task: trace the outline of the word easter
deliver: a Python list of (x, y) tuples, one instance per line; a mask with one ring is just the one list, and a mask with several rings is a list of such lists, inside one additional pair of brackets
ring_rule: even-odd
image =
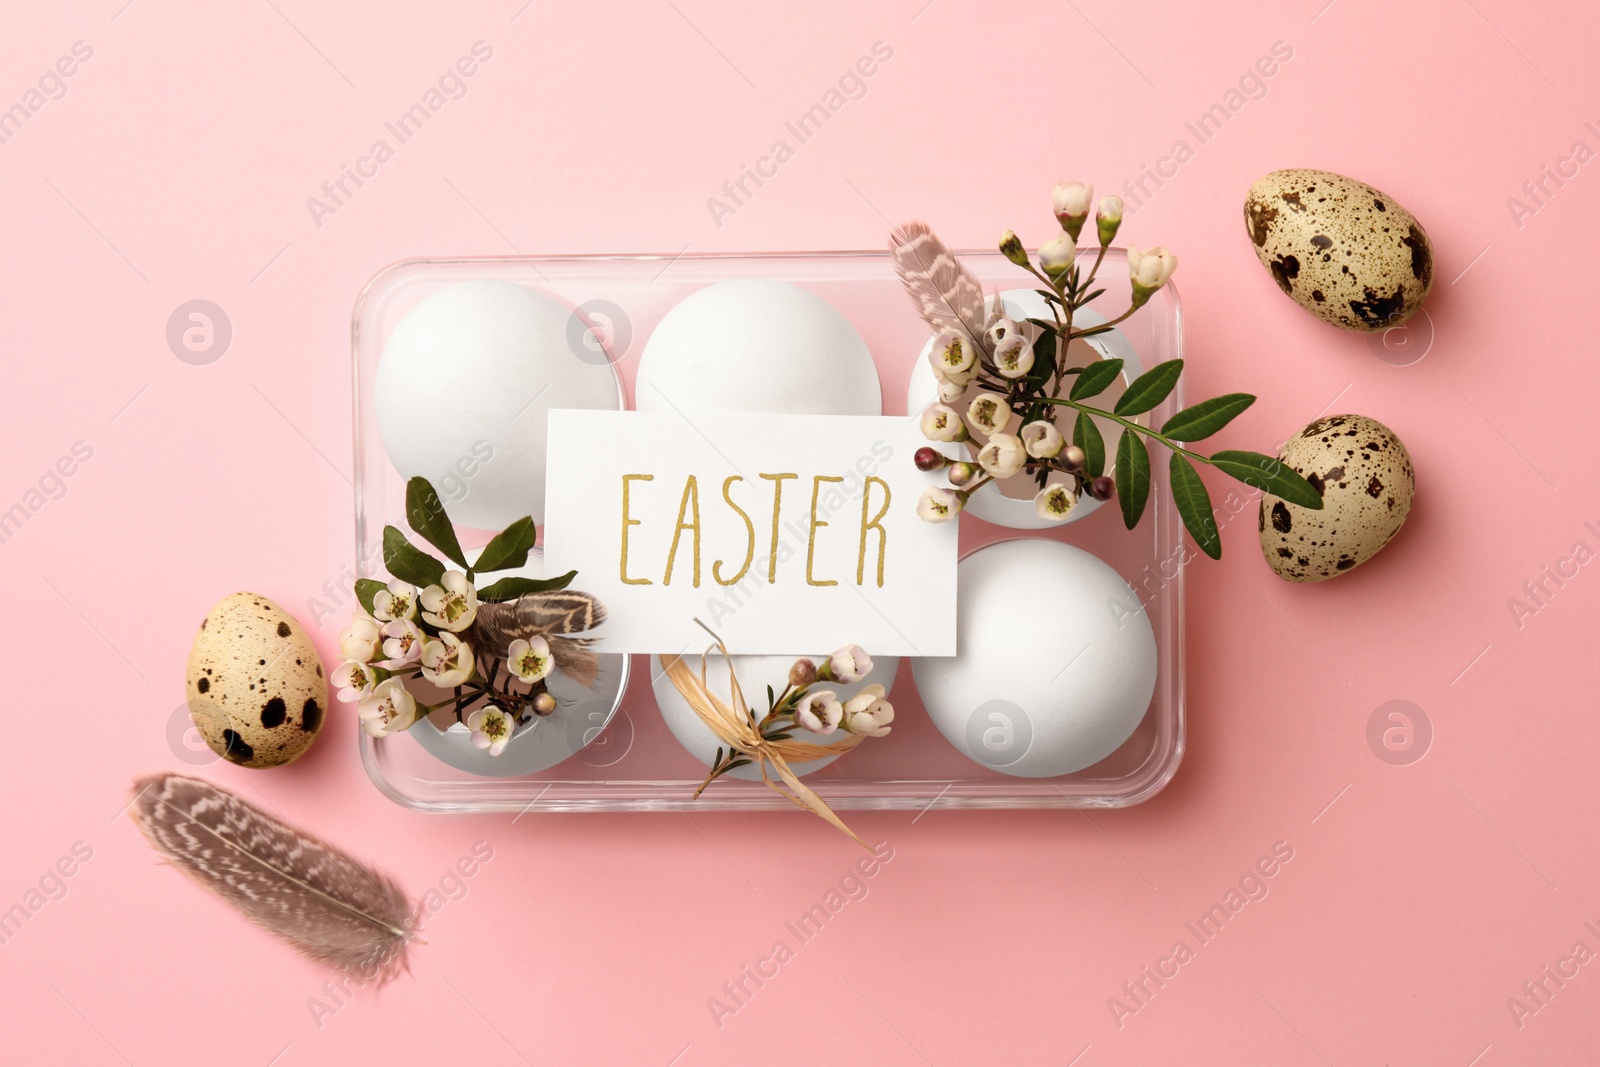
[(857, 642), (875, 655), (946, 655), (954, 653), (955, 526), (929, 526), (915, 517), (917, 499), (934, 478), (907, 461), (920, 443), (914, 421), (901, 418), (695, 413), (692, 423), (676, 412), (554, 411), (551, 417), (546, 499), (545, 550), (550, 573), (577, 570), (576, 585), (606, 603), (609, 618), (596, 635), (606, 653), (678, 653), (705, 645), (695, 619), (716, 630), (735, 654), (787, 654)]
[[(860, 488), (861, 511), (855, 581), (858, 586), (867, 582), (869, 534), (876, 537), (875, 585), (883, 587), (887, 535), (881, 523), (892, 501), (890, 486), (881, 478), (868, 474)], [(805, 580), (809, 586), (837, 586), (837, 579), (817, 577), (814, 571), (818, 531), (831, 524), (822, 516), (837, 512), (847, 499), (834, 485), (845, 481), (844, 475), (811, 475), (809, 515), (804, 524), (806, 549)], [(692, 473), (685, 477), (661, 584), (670, 585), (683, 534), (688, 531), (692, 544), (692, 585), (699, 587), (702, 581), (701, 554), (701, 514), (698, 476)], [(784, 482), (791, 480), (807, 481), (797, 473), (762, 473), (757, 477), (771, 483), (770, 551), (762, 561), (767, 583), (775, 585), (782, 556), (780, 536), (785, 529), (798, 533), (800, 529), (792, 518), (782, 524)], [(739, 586), (750, 571), (757, 547), (757, 531), (750, 514), (733, 499), (733, 484), (746, 482), (744, 476), (735, 474), (722, 480), (721, 496), (726, 505), (742, 521), (746, 531), (746, 548), (739, 569), (724, 578), (724, 560), (712, 563), (712, 577), (719, 586)], [(629, 527), (641, 525), (641, 520), (630, 517), (630, 482), (653, 482), (652, 474), (625, 474), (621, 476), (621, 521), (620, 574), (623, 584), (652, 585), (652, 578), (628, 576)], [(820, 500), (824, 485), (829, 485), (827, 501)], [(873, 448), (886, 447), (880, 440)]]

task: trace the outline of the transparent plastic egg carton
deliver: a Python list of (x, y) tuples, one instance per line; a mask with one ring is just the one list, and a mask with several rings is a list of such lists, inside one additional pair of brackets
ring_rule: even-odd
[[(577, 337), (591, 326), (607, 350), (583, 356), (614, 363), (630, 408), (632, 371), (655, 323), (684, 296), (720, 280), (757, 277), (782, 280), (810, 290), (833, 304), (864, 337), (878, 365), (886, 415), (903, 413), (908, 377), (928, 338), (928, 330), (912, 309), (884, 251), (774, 254), (575, 256), (410, 260), (391, 266), (374, 277), (356, 303), (353, 326), (355, 538), (362, 576), (379, 576), (383, 562), (372, 550), (385, 523), (404, 527), (404, 483), (387, 458), (376, 428), (372, 383), (386, 339), (401, 317), (420, 300), (443, 286), (476, 279), (496, 279), (531, 286), (574, 308)], [(1176, 772), (1184, 747), (1183, 531), (1167, 488), (1167, 463), (1153, 463), (1151, 500), (1139, 527), (1127, 532), (1114, 504), (1067, 525), (1042, 532), (1005, 529), (964, 514), (959, 535), (963, 555), (996, 541), (1039, 536), (1062, 540), (1092, 552), (1117, 569), (1145, 602), (1158, 647), (1158, 676), (1154, 695), (1140, 726), (1115, 753), (1088, 769), (1056, 778), (1015, 778), (973, 761), (949, 744), (928, 719), (912, 678), (911, 661), (903, 658), (890, 697), (898, 713), (890, 736), (870, 741), (805, 780), (834, 810), (1101, 808), (1134, 805), (1158, 793)], [(483, 777), (457, 770), (431, 754), (408, 732), (377, 740), (358, 731), (362, 763), (379, 790), (406, 808), (437, 813), (734, 810), (780, 810), (804, 814), (763, 784), (724, 777), (692, 800), (707, 770), (675, 741), (658, 712), (651, 687), (652, 658), (634, 656), (616, 710), (573, 756), (541, 773), (518, 777)], [(1147, 366), (1181, 356), (1181, 306), (1170, 284), (1119, 328)], [(968, 252), (961, 256), (988, 290), (1030, 288), (1028, 276), (996, 253)], [(1125, 255), (1111, 249), (1100, 272), (1108, 291), (1092, 307), (1116, 311), (1128, 305)], [(1149, 416), (1157, 426), (1183, 403), (1176, 392)], [(468, 549), (487, 540), (488, 532), (461, 531)], [(768, 679), (745, 678), (746, 692), (759, 693)]]

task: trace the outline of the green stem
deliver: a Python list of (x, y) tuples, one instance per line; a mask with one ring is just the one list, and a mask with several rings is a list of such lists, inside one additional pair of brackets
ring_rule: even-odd
[(1069, 399), (1040, 397), (1039, 402), (1066, 406), (1085, 414), (1101, 417), (1119, 424), (1128, 429), (1136, 431), (1161, 443), (1170, 450), (1211, 466), (1211, 459), (1201, 454), (1187, 449), (1162, 433), (1121, 416)]

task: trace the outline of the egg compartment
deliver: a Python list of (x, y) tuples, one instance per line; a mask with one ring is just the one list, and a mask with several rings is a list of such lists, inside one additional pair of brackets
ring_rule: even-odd
[[(497, 279), (536, 288), (574, 309), (570, 357), (589, 365), (608, 360), (619, 374), (625, 407), (633, 407), (633, 372), (652, 328), (681, 299), (710, 284), (736, 278), (770, 278), (798, 285), (826, 299), (856, 327), (875, 356), (886, 414), (903, 414), (908, 380), (929, 333), (905, 296), (887, 253), (862, 251), (767, 254), (596, 255), (408, 260), (376, 274), (358, 299), (353, 320), (353, 366), (356, 559), (363, 577), (381, 573), (381, 555), (375, 547), (385, 523), (404, 527), (404, 482), (390, 464), (378, 434), (372, 384), (387, 337), (407, 311), (441, 287), (475, 279)], [(951, 745), (928, 719), (905, 658), (890, 693), (897, 711), (894, 731), (805, 778), (835, 810), (927, 810), (931, 808), (1101, 808), (1134, 805), (1159, 792), (1175, 773), (1184, 749), (1184, 544), (1181, 524), (1167, 489), (1167, 464), (1156, 463), (1149, 507), (1135, 531), (1125, 530), (1117, 508), (1103, 508), (1077, 522), (1044, 531), (1017, 531), (963, 515), (960, 532), (961, 554), (1019, 536), (1053, 538), (1084, 548), (1114, 567), (1145, 603), (1157, 643), (1158, 673), (1154, 696), (1138, 728), (1118, 750), (1090, 768), (1055, 778), (1016, 778), (974, 762)], [(440, 813), (598, 811), (799, 810), (762, 784), (724, 778), (692, 800), (706, 770), (673, 737), (654, 703), (651, 657), (635, 655), (620, 706), (589, 745), (545, 772), (519, 777), (482, 777), (451, 768), (406, 734), (376, 740), (357, 730), (362, 764), (377, 787), (397, 803), (414, 810)], [(1182, 356), (1180, 302), (1170, 284), (1118, 330), (1146, 366)], [(962, 258), (988, 290), (1025, 286), (1026, 276), (996, 252), (961, 252)], [(1123, 308), (1129, 297), (1125, 253), (1111, 249), (1101, 270), (1107, 292), (1097, 305)], [(1149, 417), (1158, 425), (1182, 406), (1181, 386)], [(489, 531), (460, 531), (468, 548), (487, 541)], [(747, 689), (760, 690), (766, 680), (742, 679)]]

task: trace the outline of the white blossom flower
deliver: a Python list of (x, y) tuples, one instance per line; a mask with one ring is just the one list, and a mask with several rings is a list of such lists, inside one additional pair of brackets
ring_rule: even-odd
[(515, 729), (515, 724), (509, 715), (496, 705), (488, 704), (468, 715), (465, 723), (469, 729), (471, 742), (476, 748), (487, 749), (491, 756), (498, 756), (503, 752)]
[(968, 384), (939, 379), (938, 384), (938, 397), (940, 402), (947, 405), (959, 401), (965, 394), (968, 388)]
[(811, 690), (801, 697), (796, 707), (795, 715), (798, 725), (809, 731), (820, 734), (831, 733), (840, 724), (844, 709), (833, 690)]
[(381, 629), (377, 621), (362, 611), (352, 615), (350, 623), (339, 635), (341, 656), (367, 664), (376, 657), (381, 645)]
[(476, 590), (463, 572), (452, 570), (443, 575), (442, 585), (431, 585), (421, 591), (420, 598), (424, 620), (441, 629), (457, 632), (464, 630), (474, 621), (478, 606), (478, 599)]
[(1043, 520), (1054, 522), (1064, 522), (1078, 501), (1078, 495), (1064, 484), (1049, 484), (1034, 497), (1036, 514)]
[(422, 647), (420, 658), (422, 675), (430, 683), (441, 688), (453, 688), (464, 684), (472, 677), (475, 661), (471, 646), (449, 631), (444, 631), (435, 639), (428, 639)]
[(417, 610), (416, 588), (397, 579), (388, 583), (385, 589), (377, 591), (373, 597), (373, 616), (380, 621), (387, 622), (404, 619), (415, 619)]
[(1097, 233), (1101, 246), (1108, 246), (1114, 238), (1123, 219), (1124, 205), (1120, 197), (1108, 196), (1101, 201), (1096, 213)]
[(1036, 458), (1051, 458), (1059, 454), (1065, 446), (1064, 438), (1052, 422), (1042, 419), (1025, 424), (1018, 433), (1029, 456)]
[(337, 700), (346, 703), (357, 703), (369, 696), (377, 683), (377, 678), (372, 666), (350, 658), (339, 665), (332, 673), (331, 680), (338, 687)]
[(385, 624), (382, 630), (384, 637), (382, 649), (385, 658), (379, 665), (391, 670), (399, 670), (417, 661), (420, 656), (425, 636), (413, 620), (399, 619)]
[(1015, 435), (1002, 433), (991, 436), (977, 456), (977, 462), (985, 471), (997, 479), (1009, 478), (1020, 471), (1026, 463), (1028, 457), (1021, 439)]
[(952, 382), (963, 383), (970, 380), (977, 372), (978, 347), (970, 336), (960, 330), (946, 329), (936, 335), (929, 353), (929, 360), (937, 375)]
[(365, 731), (369, 736), (383, 737), (408, 728), (419, 719), (419, 710), (413, 697), (406, 689), (399, 678), (389, 678), (377, 684), (369, 697), (358, 704), (357, 711)]
[(920, 418), (920, 428), (925, 437), (934, 441), (950, 442), (966, 440), (969, 434), (965, 425), (956, 411), (942, 404), (931, 404), (925, 409)]
[(956, 517), (964, 507), (966, 496), (964, 491), (942, 488), (932, 488), (922, 493), (917, 506), (917, 514), (923, 521), (936, 524), (950, 521)]
[(999, 374), (1008, 379), (1016, 379), (1024, 376), (1032, 369), (1035, 359), (1032, 345), (1020, 334), (1009, 338), (995, 347), (994, 361)]
[(989, 327), (986, 336), (993, 348), (1013, 337), (1022, 335), (1023, 331), (1017, 322), (1009, 318), (1001, 318)]
[(972, 426), (987, 435), (1003, 432), (1012, 420), (1013, 416), (1007, 397), (995, 393), (983, 392), (974, 397), (968, 407), (967, 417)]
[(1059, 223), (1075, 241), (1093, 203), (1093, 188), (1088, 184), (1077, 181), (1063, 181), (1056, 184), (1052, 191), (1052, 201), (1054, 212)]
[(1066, 234), (1061, 234), (1046, 242), (1039, 248), (1039, 257), (1040, 265), (1047, 275), (1054, 278), (1070, 270), (1075, 260), (1076, 250), (1074, 238)]
[(859, 645), (849, 644), (836, 651), (829, 657), (828, 666), (829, 677), (844, 684), (851, 684), (866, 676), (873, 668), (873, 662), (867, 653)]
[(549, 674), (553, 666), (553, 659), (548, 641), (544, 637), (535, 635), (531, 640), (517, 639), (510, 643), (507, 654), (507, 670), (521, 680), (528, 683), (538, 682)]
[(1155, 292), (1166, 284), (1178, 265), (1176, 256), (1164, 247), (1158, 246), (1143, 250), (1130, 248), (1127, 253), (1130, 275), (1134, 293), (1134, 306), (1141, 306)]
[(850, 733), (876, 737), (888, 735), (894, 716), (894, 709), (886, 699), (883, 685), (875, 684), (863, 689), (844, 703), (842, 725)]

